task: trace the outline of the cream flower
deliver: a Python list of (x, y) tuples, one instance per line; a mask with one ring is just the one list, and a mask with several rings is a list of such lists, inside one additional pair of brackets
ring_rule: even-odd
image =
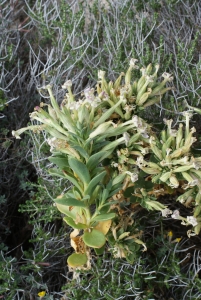
[(162, 75), (162, 76), (166, 82), (168, 81), (169, 82), (173, 81), (173, 76), (170, 74), (166, 72), (165, 71)]
[(172, 215), (170, 216), (174, 219), (180, 219), (181, 216), (180, 215), (179, 210), (174, 210)]
[(127, 147), (130, 140), (130, 136), (126, 131), (125, 133), (124, 131), (123, 136), (125, 140), (125, 144)]
[(196, 226), (198, 223), (196, 218), (192, 216), (187, 216), (187, 222), (194, 226)]
[(166, 208), (161, 211), (162, 212), (162, 216), (165, 217), (166, 217), (171, 214), (172, 214), (172, 211), (170, 209)]
[(133, 173), (128, 171), (126, 171), (126, 175), (127, 173), (130, 177), (131, 178), (131, 182), (133, 182), (133, 183), (137, 181), (138, 179), (138, 174), (137, 173)]
[(99, 79), (103, 79), (105, 75), (105, 71), (99, 70), (98, 73), (98, 77)]

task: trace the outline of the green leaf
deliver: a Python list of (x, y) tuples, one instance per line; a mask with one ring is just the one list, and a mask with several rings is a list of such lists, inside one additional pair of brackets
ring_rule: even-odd
[(105, 167), (100, 166), (102, 167), (97, 167), (94, 169), (90, 171), (91, 178), (93, 178), (98, 174), (104, 171), (105, 171)]
[(105, 249), (105, 245), (100, 248), (95, 248), (94, 250), (97, 256), (98, 255), (102, 255), (103, 254)]
[(74, 253), (72, 254), (68, 257), (67, 262), (69, 266), (75, 268), (75, 267), (79, 267), (85, 265), (87, 262), (87, 256), (84, 252), (84, 254), (78, 253)]
[(68, 160), (67, 158), (57, 157), (49, 157), (48, 160), (53, 163), (57, 165), (61, 170), (65, 167), (69, 167)]
[(95, 122), (94, 127), (95, 128), (106, 121), (108, 119), (118, 106), (120, 106), (120, 104), (121, 104), (123, 100), (121, 98), (119, 101), (104, 113), (103, 114), (99, 119)]
[(87, 162), (86, 165), (89, 170), (91, 170), (95, 168), (109, 153), (108, 151), (101, 151), (97, 153), (96, 153), (91, 156), (90, 157)]
[(73, 219), (70, 217), (64, 217), (63, 220), (69, 225), (73, 228), (76, 229), (86, 229), (88, 226), (86, 224), (80, 223), (75, 223)]
[(89, 159), (89, 155), (88, 154), (81, 146), (77, 145), (78, 146), (73, 146), (73, 148), (79, 152), (81, 156), (85, 158), (87, 161)]
[(131, 197), (134, 192), (134, 186), (130, 186), (132, 187), (129, 187), (125, 190), (123, 194), (124, 194), (125, 197)]
[(70, 208), (70, 207), (60, 204), (56, 203), (57, 209), (62, 213), (66, 215), (71, 218), (76, 218), (76, 216), (80, 208), (76, 206), (71, 209)]
[(84, 190), (85, 195), (91, 195), (94, 189), (97, 185), (97, 184), (101, 183), (101, 182), (105, 176), (107, 172), (105, 171), (103, 171), (103, 172), (99, 174), (91, 180), (87, 187), (85, 191)]
[(65, 172), (65, 177), (64, 178), (68, 179), (73, 185), (77, 187), (78, 190), (82, 193), (83, 193), (83, 190), (81, 186), (80, 185), (80, 184), (76, 178), (72, 175), (67, 175)]
[(53, 176), (56, 176), (62, 178), (66, 178), (65, 174), (61, 171), (60, 170), (55, 168), (52, 168), (48, 170), (49, 174)]
[(100, 213), (105, 214), (109, 212), (110, 208), (111, 207), (107, 207), (111, 205), (110, 203), (108, 204), (107, 202), (107, 205), (102, 206), (99, 210)]
[(112, 181), (112, 186), (113, 186), (122, 182), (126, 176), (125, 172), (124, 174), (121, 174), (115, 177)]
[(139, 188), (143, 188), (148, 191), (152, 189), (154, 187), (154, 183), (151, 181), (146, 180), (147, 174), (145, 172), (141, 171), (140, 172), (138, 178), (139, 179), (135, 182), (133, 187), (130, 187), (125, 190), (124, 194), (126, 197), (130, 197), (131, 193), (135, 192), (134, 191), (134, 189)]
[(65, 194), (64, 197), (60, 198), (54, 199), (54, 203), (55, 201), (58, 205), (59, 204), (66, 206), (71, 206), (86, 207), (84, 203), (84, 202), (81, 201), (74, 198), (69, 198), (65, 197)]
[(106, 239), (103, 233), (93, 228), (91, 232), (84, 232), (83, 236), (82, 237), (85, 244), (90, 247), (96, 248), (100, 248), (105, 244), (106, 240)]
[[(117, 204), (119, 202), (117, 201), (110, 201), (106, 203), (105, 203), (100, 210), (100, 212), (103, 212), (102, 209), (104, 207), (110, 206), (114, 204)], [(107, 209), (108, 211), (108, 208)]]
[(124, 239), (124, 238), (129, 236), (130, 234), (130, 232), (123, 232), (118, 238), (118, 240)]
[[(140, 203), (141, 199), (142, 198), (137, 197), (132, 195), (130, 198), (130, 203)], [(128, 195), (128, 197), (129, 197), (129, 196)]]
[(71, 168), (76, 174), (84, 184), (85, 188), (89, 184), (90, 180), (90, 175), (88, 170), (85, 164), (75, 158), (71, 157), (69, 159), (69, 164)]
[(147, 209), (154, 210), (158, 210), (160, 211), (168, 207), (159, 202), (154, 200), (146, 200), (145, 203)]
[[(109, 198), (110, 198), (115, 194), (119, 192), (122, 188), (122, 186), (119, 187), (113, 190), (109, 193)], [(118, 186), (119, 186), (119, 185), (118, 184)]]
[(103, 204), (108, 198), (109, 194), (109, 190), (107, 188), (103, 190), (101, 197), (101, 203)]
[[(109, 142), (104, 140), (103, 142), (100, 138), (97, 138), (97, 139), (93, 141), (93, 153), (98, 153), (100, 150), (101, 149), (105, 146), (108, 145)], [(90, 138), (87, 142), (86, 140), (86, 145), (90, 144), (91, 142)]]
[(102, 148), (102, 151), (106, 151), (111, 150), (113, 151), (118, 145), (123, 144), (125, 143), (125, 139), (126, 138), (122, 137), (120, 138), (119, 138), (113, 141), (108, 143), (107, 145)]
[(100, 214), (93, 218), (92, 216), (92, 221), (104, 221), (109, 220), (115, 218), (116, 214), (114, 213), (110, 213), (106, 214)]

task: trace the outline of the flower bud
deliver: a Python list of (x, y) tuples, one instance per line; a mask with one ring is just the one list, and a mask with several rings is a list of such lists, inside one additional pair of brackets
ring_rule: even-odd
[(159, 160), (162, 160), (163, 159), (162, 154), (162, 152), (155, 144), (151, 143), (151, 146), (150, 144), (152, 152), (156, 155)]
[(179, 128), (177, 132), (176, 139), (176, 149), (179, 149), (180, 147), (180, 143), (183, 137), (183, 125), (181, 122), (179, 125)]
[(178, 188), (179, 186), (179, 182), (176, 177), (177, 176), (171, 175), (169, 179), (171, 185), (170, 186), (174, 188)]
[(138, 81), (137, 84), (137, 93), (139, 93), (139, 92), (145, 83), (146, 82), (146, 78), (144, 74)]
[(120, 86), (122, 78), (125, 74), (122, 72), (121, 72), (119, 76), (116, 80), (114, 84), (114, 90), (118, 89)]
[(139, 106), (141, 106), (145, 103), (149, 96), (151, 92), (151, 90), (149, 91), (144, 93), (138, 101), (137, 100), (136, 98), (136, 104)]
[(152, 175), (160, 173), (160, 170), (155, 168), (143, 167), (140, 168), (146, 173)]
[(91, 134), (90, 132), (89, 138), (91, 139), (99, 135), (104, 134), (106, 133), (107, 129), (111, 126), (112, 122), (113, 121), (107, 121), (109, 122), (104, 122), (104, 123), (99, 125)]
[(160, 178), (160, 179), (162, 182), (166, 182), (170, 177), (172, 173), (171, 171), (164, 173)]
[(187, 165), (189, 166), (182, 166), (178, 167), (172, 171), (175, 173), (182, 172), (184, 172), (192, 168), (192, 165)]

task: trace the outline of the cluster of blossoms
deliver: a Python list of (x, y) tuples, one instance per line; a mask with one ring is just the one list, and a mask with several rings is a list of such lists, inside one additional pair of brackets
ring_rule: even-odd
[(182, 220), (182, 224), (185, 225), (191, 225), (195, 227), (195, 226), (199, 224), (198, 223), (196, 218), (192, 216), (188, 216), (185, 218), (181, 216), (180, 217), (180, 213), (179, 210), (177, 210), (171, 211), (170, 209), (166, 208), (161, 211), (162, 212), (162, 216), (165, 217), (169, 217), (167, 216), (171, 215), (171, 218), (179, 220)]

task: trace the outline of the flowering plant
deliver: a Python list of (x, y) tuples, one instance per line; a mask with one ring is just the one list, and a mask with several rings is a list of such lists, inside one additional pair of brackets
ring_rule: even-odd
[[(185, 138), (184, 140), (181, 125), (177, 131), (171, 130), (171, 121), (165, 121), (168, 127), (167, 131), (162, 131), (160, 140), (152, 130), (151, 126), (138, 116), (139, 111), (160, 101), (163, 94), (172, 88), (165, 86), (167, 81), (172, 81), (170, 74), (164, 73), (162, 82), (157, 80), (158, 64), (153, 74), (151, 64), (146, 68), (141, 69), (142, 76), (132, 83), (131, 76), (132, 69), (136, 68), (136, 60), (132, 59), (126, 74), (122, 73), (114, 83), (106, 81), (104, 71), (99, 71), (96, 89), (86, 88), (81, 99), (76, 100), (71, 90), (72, 84), (69, 80), (61, 87), (67, 90), (66, 96), (59, 107), (50, 85), (44, 87), (49, 93), (51, 104), (42, 103), (30, 115), (31, 119), (40, 122), (12, 132), (17, 139), (24, 131), (31, 130), (36, 133), (46, 131), (49, 136), (47, 140), (52, 154), (48, 160), (56, 166), (48, 170), (52, 176), (57, 176), (70, 183), (68, 190), (57, 197), (54, 201), (58, 209), (64, 216), (64, 221), (74, 229), (70, 235), (72, 246), (76, 252), (68, 257), (68, 265), (73, 268), (90, 267), (90, 251), (92, 247), (98, 255), (102, 253), (108, 240), (115, 257), (124, 257), (132, 263), (135, 257), (134, 253), (142, 245), (146, 251), (146, 247), (141, 239), (142, 233), (136, 228), (133, 213), (133, 202), (149, 210), (160, 210), (164, 216), (168, 208), (158, 201), (158, 195), (163, 194), (164, 189), (156, 189), (155, 184), (162, 183), (172, 188), (177, 188), (180, 184), (180, 180), (184, 179), (188, 183), (182, 183), (182, 188), (187, 190), (182, 196), (186, 199), (194, 194), (196, 189), (197, 195), (195, 201), (198, 206), (200, 200), (199, 179), (200, 158), (189, 157), (190, 148), (195, 139), (192, 136), (194, 129), (189, 132), (189, 124), (186, 120)], [(200, 223), (189, 217), (185, 224), (192, 224), (195, 228), (195, 232), (199, 233)], [(125, 201), (130, 207), (129, 213), (123, 209)], [(194, 218), (201, 213), (195, 210)], [(149, 182), (147, 174), (151, 176)], [(177, 174), (182, 175), (181, 179)]]

